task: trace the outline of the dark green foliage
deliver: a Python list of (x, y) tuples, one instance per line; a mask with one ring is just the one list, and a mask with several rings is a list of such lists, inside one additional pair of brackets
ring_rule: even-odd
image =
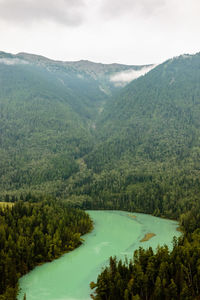
[(132, 69), (139, 69), (139, 67), (120, 65), (109, 65), (97, 64), (85, 61), (75, 62), (62, 62), (52, 61), (43, 57), (23, 53), (16, 55), (0, 52), (0, 192), (1, 196), (6, 191), (13, 195), (19, 191), (25, 194), (31, 189), (39, 193), (46, 193), (59, 195), (62, 185), (66, 186), (66, 180), (75, 173), (79, 171), (79, 165), (78, 160), (91, 151), (94, 143), (94, 135), (95, 122), (103, 103), (108, 100), (108, 96), (114, 88), (109, 80), (111, 74), (121, 70)]
[[(199, 270), (200, 244), (200, 233), (199, 229), (200, 219), (200, 180), (199, 156), (200, 150), (200, 87), (200, 54), (193, 56), (183, 56), (166, 62), (153, 70), (145, 76), (134, 81), (121, 92), (116, 100), (108, 105), (97, 128), (100, 133), (99, 143), (93, 151), (84, 159), (88, 165), (96, 174), (95, 186), (99, 192), (96, 202), (96, 206), (135, 210), (179, 219), (184, 235), (179, 241), (175, 241), (171, 254), (167, 247), (159, 248), (154, 254), (151, 248), (147, 250), (141, 248), (135, 252), (133, 261), (127, 263), (111, 258), (109, 267), (102, 271), (97, 280), (91, 287), (96, 288), (93, 298), (111, 300), (124, 299), (165, 300), (178, 299), (200, 299), (200, 274)], [(90, 188), (93, 190), (93, 183)]]
[[(0, 174), (1, 200), (5, 199), (6, 193), (11, 198), (21, 194), (25, 195), (31, 190), (38, 194), (48, 193), (73, 202), (75, 206), (88, 208), (122, 209), (139, 211), (172, 218), (177, 218), (182, 214), (194, 207), (199, 198), (200, 159), (200, 125), (199, 121), (200, 109), (200, 54), (179, 57), (161, 64), (144, 76), (134, 81), (123, 89), (112, 99), (104, 98), (92, 81), (105, 66), (94, 66), (86, 62), (66, 64), (53, 62), (43, 58), (19, 54), (18, 59), (25, 59), (28, 64), (5, 65), (0, 63), (0, 76), (2, 84), (0, 99), (1, 110), (0, 127)], [(96, 96), (92, 95), (86, 84), (95, 87)], [(98, 115), (97, 110), (103, 105), (104, 99), (106, 103), (102, 113)]]
[[(167, 246), (159, 248), (154, 254), (151, 248), (145, 250), (141, 248), (135, 251), (133, 261), (126, 262), (118, 261), (114, 258), (110, 258), (110, 264), (98, 277), (97, 282), (90, 285), (95, 291), (93, 299), (119, 300), (123, 299), (160, 300), (160, 299), (167, 300), (183, 300), (187, 299), (190, 300), (199, 299), (200, 295), (200, 228), (199, 230), (200, 206), (197, 211), (192, 211), (183, 217), (182, 225), (185, 232), (185, 236), (178, 240), (174, 238), (173, 249), (170, 253)], [(191, 233), (190, 219), (196, 226), (192, 229), (199, 228)]]
[(43, 201), (35, 204), (19, 201), (10, 208), (0, 208), (0, 300), (15, 300), (18, 288), (18, 281), (19, 277), (25, 274), (35, 266), (46, 261), (50, 261), (64, 253), (72, 250), (81, 244), (81, 236), (92, 229), (92, 222), (89, 217), (85, 212), (67, 207), (56, 201), (43, 199)]
[(89, 151), (92, 145), (90, 133), (81, 116), (76, 113), (71, 102), (75, 105), (82, 102), (82, 98), (77, 97), (76, 102), (71, 95), (53, 76), (41, 68), (27, 65), (8, 66), (0, 63), (0, 83), (1, 83), (0, 96), (0, 167), (1, 189), (7, 190), (12, 190), (27, 189), (31, 186), (41, 190), (38, 186), (46, 184), (46, 189), (52, 185), (55, 187), (59, 181), (64, 181), (75, 172), (79, 171), (79, 166), (75, 160)]
[(79, 196), (83, 194), (88, 196), (85, 207), (134, 210), (172, 218), (177, 218), (183, 213), (196, 206), (200, 196), (200, 163), (200, 123), (199, 119), (200, 111), (200, 53), (193, 56), (182, 56), (168, 61), (158, 66), (143, 77), (138, 78), (123, 89), (105, 106), (104, 111), (96, 125), (97, 141), (92, 150), (84, 158), (87, 169), (74, 176), (68, 191), (70, 195), (75, 193)]
[[(199, 255), (200, 235), (199, 231), (200, 213), (199, 201), (200, 194), (200, 54), (189, 56), (181, 56), (163, 63), (144, 76), (132, 82), (110, 99), (102, 91), (102, 87), (112, 90), (105, 78), (101, 80), (97, 75), (102, 66), (98, 66), (98, 73), (86, 63), (80, 62), (67, 65), (50, 61), (39, 57), (27, 57), (23, 54), (16, 56), (29, 62), (25, 64), (7, 65), (0, 63), (0, 195), (2, 200), (13, 202), (19, 195), (24, 202), (31, 198), (29, 191), (41, 195), (46, 193), (58, 196), (76, 207), (106, 209), (121, 209), (149, 213), (159, 216), (179, 219), (185, 234), (183, 239), (175, 243), (173, 251), (169, 253), (167, 247), (161, 248), (154, 254), (151, 249), (145, 251), (141, 249), (135, 255), (135, 261), (127, 265), (112, 259), (109, 268), (105, 269), (98, 279), (96, 299), (192, 299), (199, 297)], [(16, 294), (15, 286), (10, 286), (6, 291), (7, 295)], [(35, 257), (37, 264), (44, 253), (42, 247)], [(14, 57), (0, 53), (0, 57)], [(14, 281), (11, 272), (8, 277)], [(104, 105), (103, 113), (99, 113)]]

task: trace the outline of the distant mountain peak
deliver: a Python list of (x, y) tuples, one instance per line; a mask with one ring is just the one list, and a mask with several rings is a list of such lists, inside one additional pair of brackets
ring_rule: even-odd
[[(128, 65), (116, 63), (108, 63), (94, 62), (84, 59), (77, 61), (65, 61), (53, 60), (40, 55), (23, 52), (20, 52), (16, 55), (3, 52), (0, 52), (0, 56), (1, 62), (8, 65), (21, 64), (29, 64), (44, 68), (51, 73), (59, 73), (68, 76), (68, 81), (70, 76), (76, 76), (84, 81), (89, 79), (95, 80), (99, 88), (104, 94), (111, 95), (114, 90), (121, 88), (128, 84), (131, 81), (146, 73), (146, 70), (151, 70), (155, 65)], [(61, 81), (63, 82), (63, 78)]]

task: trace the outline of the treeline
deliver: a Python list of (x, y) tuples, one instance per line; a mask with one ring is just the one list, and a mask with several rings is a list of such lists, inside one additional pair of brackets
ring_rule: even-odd
[(67, 184), (61, 184), (57, 196), (70, 199), (85, 208), (116, 209), (121, 209), (149, 213), (159, 216), (178, 219), (181, 215), (192, 209), (200, 199), (200, 193), (199, 189), (200, 181), (200, 124), (199, 120), (200, 110), (200, 91), (199, 87), (200, 69), (200, 54), (189, 56), (183, 56), (167, 61), (160, 65), (144, 76), (139, 78), (128, 85), (117, 94), (106, 105), (96, 124), (96, 139), (90, 151), (82, 157), (82, 167), (67, 180)]
[[(1, 66), (0, 76), (4, 85), (0, 99), (0, 195), (0, 200), (4, 201), (7, 193), (10, 199), (21, 194), (25, 196), (30, 190), (37, 195), (48, 194), (64, 199), (69, 199), (76, 206), (86, 208), (119, 209), (140, 211), (170, 218), (176, 218), (192, 208), (199, 197), (200, 159), (200, 100), (199, 78), (200, 53), (167, 61), (128, 85), (107, 102), (101, 114), (89, 120), (86, 111), (81, 118), (73, 111), (67, 95), (63, 93), (59, 85), (54, 91), (54, 86), (45, 81), (39, 82), (37, 77), (30, 74), (24, 77), (19, 67), (8, 69), (6, 65)], [(77, 97), (76, 102), (79, 109), (85, 102)], [(19, 74), (19, 82), (15, 81)]]
[(160, 164), (160, 168), (151, 168), (146, 165), (141, 168), (136, 166), (133, 171), (133, 167), (124, 163), (123, 169), (119, 167), (114, 170), (105, 170), (100, 174), (95, 174), (90, 170), (83, 170), (79, 177), (73, 177), (73, 181), (68, 185), (66, 189), (68, 193), (68, 199), (76, 205), (85, 209), (115, 209), (142, 212), (174, 219), (178, 219), (180, 215), (185, 213), (192, 209), (199, 201), (200, 197), (199, 184), (200, 186), (199, 172), (194, 170), (173, 166), (170, 162), (168, 167)]
[[(96, 174), (86, 168), (77, 174), (75, 174), (69, 179), (68, 184), (61, 184), (59, 192), (54, 191), (55, 196), (68, 202), (75, 207), (86, 209), (115, 209), (148, 213), (152, 214), (156, 216), (166, 217), (174, 219), (179, 219), (180, 215), (190, 211), (199, 202), (200, 196), (199, 185), (200, 187), (200, 172), (196, 169), (191, 170), (189, 167), (172, 166), (170, 162), (167, 168), (166, 164), (159, 167), (151, 167), (146, 165), (133, 168), (124, 161), (124, 165), (119, 166), (114, 170), (105, 170), (100, 174)], [(0, 201), (14, 202), (16, 198), (20, 198), (23, 202), (30, 198), (29, 192), (23, 189), (23, 194), (21, 191), (5, 192), (0, 197)], [(51, 193), (46, 185), (43, 191), (38, 190), (32, 194), (42, 196), (44, 192)], [(51, 188), (54, 188), (53, 182)]]
[(83, 211), (67, 207), (65, 205), (54, 200), (45, 200), (44, 198), (42, 202), (34, 203), (18, 201), (11, 207), (0, 206), (0, 300), (15, 300), (18, 290), (18, 279), (39, 264), (48, 261), (50, 261), (64, 253), (72, 250), (77, 247), (82, 243), (81, 236), (92, 229), (92, 222), (88, 215)]
[(91, 282), (91, 288), (95, 290), (91, 298), (98, 300), (159, 300), (194, 300), (200, 299), (200, 230), (199, 226), (200, 216), (200, 207), (198, 206), (196, 210), (192, 210), (182, 217), (181, 224), (186, 234), (178, 240), (174, 237), (173, 245), (173, 249), (170, 253), (167, 246), (161, 247), (154, 253), (151, 247), (146, 250), (140, 248), (134, 252), (133, 260), (123, 262), (111, 257), (109, 266), (105, 268), (99, 276), (96, 283)]

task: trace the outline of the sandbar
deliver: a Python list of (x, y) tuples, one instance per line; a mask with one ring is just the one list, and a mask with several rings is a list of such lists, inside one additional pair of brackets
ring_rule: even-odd
[(149, 240), (157, 234), (152, 233), (149, 233), (145, 234), (145, 235), (140, 241), (140, 242), (144, 242)]

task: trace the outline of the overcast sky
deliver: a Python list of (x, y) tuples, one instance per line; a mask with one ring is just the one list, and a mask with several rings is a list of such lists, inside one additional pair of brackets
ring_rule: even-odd
[(13, 53), (26, 52), (44, 55), (52, 59), (65, 60), (69, 61), (74, 60), (87, 59), (92, 61), (109, 63), (114, 62), (129, 64), (138, 64), (159, 63), (168, 58), (185, 53), (195, 53), (200, 51), (200, 0), (55, 0), (0, 0), (0, 50)]

